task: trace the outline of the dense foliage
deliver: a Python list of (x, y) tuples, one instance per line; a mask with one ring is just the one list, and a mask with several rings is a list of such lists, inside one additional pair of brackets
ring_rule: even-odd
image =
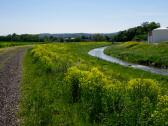
[(39, 35), (35, 35), (27, 34), (18, 35), (14, 33), (15, 34), (4, 36), (0, 36), (0, 41), (7, 42), (42, 42), (44, 41), (39, 38)]
[[(84, 71), (74, 67), (68, 71), (66, 78), (69, 87), (71, 87), (72, 99), (78, 99), (78, 101), (81, 105), (81, 109), (85, 110), (85, 114), (89, 116), (90, 123), (98, 123), (108, 125), (128, 125), (132, 126), (137, 125), (155, 125), (154, 118), (161, 118), (158, 121), (162, 122), (164, 117), (164, 121), (168, 121), (164, 116), (168, 117), (167, 114), (157, 110), (157, 104), (160, 104), (158, 100), (160, 88), (156, 82), (150, 79), (135, 79), (131, 80), (125, 85), (121, 84), (121, 82), (117, 81), (115, 83), (110, 80), (101, 72), (97, 68), (93, 68), (89, 71)], [(156, 111), (159, 113), (163, 113), (162, 118), (155, 116)], [(167, 100), (162, 104), (167, 104)], [(73, 100), (73, 103), (76, 103), (76, 101)]]
[(112, 37), (113, 36), (111, 36), (104, 34), (91, 34), (86, 36), (82, 35), (84, 36), (70, 37), (55, 37), (51, 35), (46, 35), (42, 36), (39, 34), (33, 35), (35, 34), (23, 34), (19, 35), (15, 33), (11, 34), (10, 34), (6, 36), (0, 36), (0, 41), (7, 42), (76, 42), (87, 41), (85, 42), (94, 41), (110, 41)]
[(112, 35), (100, 34), (91, 34), (87, 35), (83, 35), (74, 37), (57, 37), (51, 36), (53, 35), (41, 37), (42, 40), (46, 42), (87, 42), (98, 41), (96, 42), (105, 41), (111, 41)]
[(161, 26), (160, 25), (159, 23), (152, 22), (148, 23), (150, 22), (146, 22), (144, 23), (140, 26), (134, 27), (135, 28), (130, 28), (130, 29), (119, 32), (118, 34), (114, 36), (112, 40), (116, 42), (123, 42), (135, 40), (134, 41), (136, 40), (137, 41), (146, 41), (147, 39), (148, 32), (152, 31), (152, 30), (157, 28)]
[[(135, 40), (136, 41), (142, 41), (147, 40), (147, 38), (148, 32), (149, 32), (156, 28), (160, 27), (160, 25), (159, 23), (151, 22), (145, 22), (140, 26), (135, 27), (127, 30), (121, 31), (117, 33), (101, 34), (102, 33), (96, 34), (74, 34), (70, 35), (69, 33), (68, 38), (66, 34), (62, 34), (57, 37), (51, 34), (37, 34), (35, 35), (31, 34), (27, 34), (17, 35), (16, 33), (10, 34), (6, 36), (0, 36), (0, 41), (4, 41), (19, 42), (90, 42), (94, 41), (98, 42), (103, 41), (112, 42), (110, 41), (117, 42), (123, 42)], [(74, 36), (76, 37), (71, 37)]]
[[(164, 126), (168, 122), (167, 113), (167, 105), (168, 103), (166, 89), (161, 89), (161, 84), (163, 83), (167, 84), (167, 81), (163, 78), (159, 81), (160, 75), (159, 77), (142, 71), (124, 68), (114, 64), (108, 64), (108, 63), (92, 57), (87, 54), (90, 49), (102, 46), (108, 45), (108, 43), (71, 43), (69, 44), (51, 44), (39, 45), (33, 48), (27, 55), (25, 60), (24, 75), (22, 90), (23, 95), (21, 105), (21, 111), (20, 115), (22, 119), (22, 125), (63, 125), (68, 125), (77, 126), (81, 125), (85, 126), (94, 125), (125, 125), (132, 126), (139, 125)], [(119, 70), (124, 70), (128, 72), (124, 72), (121, 76)], [(146, 79), (146, 77), (158, 79), (158, 82), (152, 79)], [(115, 68), (119, 72), (115, 73)], [(130, 78), (133, 74), (135, 77)], [(135, 78), (139, 77), (139, 79)]]
[(140, 64), (153, 66), (163, 68), (168, 68), (168, 43), (152, 44), (143, 43), (137, 42), (125, 42), (127, 43), (115, 44), (114, 44), (106, 49), (105, 52), (106, 54), (111, 55), (116, 57), (127, 61), (136, 63)]

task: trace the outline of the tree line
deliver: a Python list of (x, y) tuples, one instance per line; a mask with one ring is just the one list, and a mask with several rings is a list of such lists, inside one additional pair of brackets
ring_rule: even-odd
[(112, 41), (119, 42), (134, 41), (146, 41), (148, 37), (148, 33), (154, 29), (159, 28), (160, 26), (160, 24), (155, 22), (145, 22), (140, 26), (138, 26), (133, 28), (127, 29), (129, 30), (120, 31), (117, 35), (113, 36)]
[(34, 34), (27, 34), (17, 35), (16, 33), (10, 34), (6, 36), (0, 36), (0, 41), (4, 41), (19, 42), (82, 42), (99, 41), (115, 42), (119, 42), (134, 41), (145, 41), (147, 40), (148, 32), (149, 32), (156, 28), (160, 27), (160, 24), (155, 22), (145, 22), (141, 25), (133, 28), (131, 28), (127, 30), (121, 31), (113, 35), (101, 34), (92, 34), (88, 36), (82, 35), (83, 36), (73, 37), (60, 37), (48, 36), (40, 37), (40, 34), (32, 35)]
[(10, 34), (6, 36), (0, 36), (0, 41), (4, 41), (7, 42), (5, 41), (10, 42), (40, 42), (44, 41), (40, 39), (39, 36), (39, 35), (26, 34), (18, 35), (15, 33), (11, 34)]
[(40, 37), (40, 34), (34, 35), (30, 34), (26, 34), (18, 35), (15, 33), (11, 34), (10, 34), (6, 36), (0, 36), (0, 41), (15, 42), (79, 42), (100, 41), (110, 41), (111, 38), (113, 38), (102, 34), (95, 34), (88, 36), (71, 37), (61, 37), (47, 36), (47, 35), (43, 37)]
[(60, 37), (46, 36), (42, 39), (44, 39), (44, 41), (49, 42), (56, 42), (54, 41), (59, 42), (83, 42), (98, 41), (110, 41), (111, 38), (112, 40), (112, 36), (108, 36), (103, 34), (92, 34), (94, 35), (87, 36), (81, 35), (83, 36), (73, 37)]

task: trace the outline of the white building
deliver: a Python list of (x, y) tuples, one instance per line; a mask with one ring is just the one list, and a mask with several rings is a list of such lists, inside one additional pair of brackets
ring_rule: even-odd
[(148, 42), (151, 43), (155, 43), (168, 41), (168, 28), (158, 28), (156, 29), (155, 29), (151, 32), (148, 34)]

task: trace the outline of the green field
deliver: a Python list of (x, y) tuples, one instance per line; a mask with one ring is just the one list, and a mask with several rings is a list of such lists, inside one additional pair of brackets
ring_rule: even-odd
[(0, 48), (10, 47), (17, 46), (29, 45), (34, 44), (39, 44), (36, 42), (0, 42)]
[(125, 42), (127, 43), (114, 44), (106, 49), (105, 52), (107, 54), (124, 60), (127, 61), (140, 64), (157, 67), (162, 68), (168, 68), (168, 43), (153, 44), (149, 44), (140, 42)]
[(21, 122), (23, 126), (39, 126), (43, 125), (54, 126), (82, 126), (99, 125), (107, 126), (114, 125), (131, 125), (129, 126), (141, 125), (162, 126), (167, 125), (168, 119), (168, 96), (167, 87), (168, 78), (163, 76), (153, 74), (145, 71), (128, 68), (115, 64), (109, 63), (88, 55), (88, 51), (94, 48), (110, 45), (110, 43), (100, 42), (91, 42), (87, 43), (73, 43), (63, 44), (59, 43), (51, 44), (38, 45), (29, 50), (25, 57), (24, 66), (24, 76), (21, 89), (22, 95), (20, 106), (20, 111), (19, 115), (22, 121)]

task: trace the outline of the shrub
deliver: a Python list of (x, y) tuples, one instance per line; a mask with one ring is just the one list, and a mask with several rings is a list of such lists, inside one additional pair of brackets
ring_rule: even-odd
[(130, 123), (130, 124), (137, 125), (147, 125), (149, 124), (151, 119), (150, 115), (152, 114), (155, 107), (157, 103), (159, 92), (160, 89), (159, 88), (156, 82), (150, 79), (134, 79), (130, 81), (129, 80), (128, 87), (128, 95), (131, 101), (130, 102), (128, 110), (129, 112), (128, 117), (127, 117)]
[[(160, 89), (159, 90), (158, 84), (154, 80), (148, 79), (134, 79), (128, 82), (128, 88), (120, 82), (115, 80), (115, 82), (110, 80), (101, 72), (97, 68), (93, 68), (89, 71), (85, 70), (80, 70), (84, 67), (77, 66), (79, 67), (71, 67), (66, 74), (65, 79), (69, 88), (70, 86), (71, 99), (72, 103), (79, 103), (83, 113), (85, 120), (89, 120), (92, 123), (99, 123), (119, 125), (125, 125), (123, 124), (132, 125), (148, 125), (152, 123), (152, 118), (156, 118), (160, 121), (161, 119), (165, 120), (165, 114), (164, 117), (157, 114), (159, 109), (154, 113), (152, 117), (151, 116), (156, 106)], [(167, 108), (162, 111), (162, 113), (167, 112)], [(163, 104), (159, 103), (157, 106), (161, 106), (161, 104), (164, 109)]]
[(42, 67), (43, 67), (45, 71), (49, 72), (53, 71), (54, 72), (58, 72), (63, 71), (61, 72), (66, 72), (68, 67), (69, 67), (71, 63), (70, 64), (70, 60), (68, 60), (68, 55), (59, 54), (60, 52), (50, 50), (52, 49), (52, 46), (48, 45), (37, 45), (39, 46), (35, 46), (31, 52), (33, 56), (34, 60), (34, 62), (36, 62), (40, 63)]
[(102, 121), (102, 117), (104, 112), (104, 107), (103, 99), (104, 91), (104, 87), (107, 83), (108, 82), (107, 79), (102, 72), (101, 72), (96, 68), (92, 68), (90, 72), (88, 72), (87, 76), (84, 77), (82, 84), (82, 102), (84, 107), (87, 111), (89, 115), (90, 121), (94, 121), (98, 122)]
[(142, 99), (141, 108), (141, 112), (140, 113), (137, 121), (139, 122), (136, 122), (140, 125), (147, 126), (151, 123), (151, 115), (153, 111), (154, 107), (153, 109), (153, 105), (148, 97), (144, 97), (143, 101)]
[(160, 126), (167, 126), (168, 124), (168, 96), (164, 95), (166, 96), (161, 96), (158, 101), (156, 109), (152, 115), (153, 125)]
[(147, 79), (134, 79), (130, 81), (129, 81), (128, 85), (128, 89), (129, 95), (132, 101), (141, 100), (142, 100), (146, 97), (150, 98), (149, 99), (152, 103), (156, 103), (157, 101), (158, 95), (160, 90), (158, 86), (157, 82), (153, 81), (155, 80)]
[(125, 94), (125, 86), (118, 81), (117, 82), (116, 81), (114, 85), (112, 82), (107, 83), (109, 84), (105, 86), (104, 97), (105, 111), (106, 109), (105, 114), (105, 119), (106, 117), (105, 123), (108, 125), (112, 125), (110, 124), (117, 125), (122, 125), (123, 123), (123, 114), (125, 110), (126, 104), (125, 97), (126, 99)]
[(125, 97), (124, 98), (125, 91), (124, 86), (119, 82), (118, 82), (114, 85), (115, 84), (110, 84), (105, 87), (105, 93), (104, 97), (106, 105), (108, 110), (107, 112), (110, 113), (119, 113), (117, 114), (121, 113), (124, 107), (124, 103)]
[(82, 71), (80, 70), (76, 67), (71, 67), (66, 74), (66, 78), (65, 79), (67, 83), (70, 88), (71, 93), (72, 97), (72, 102), (74, 103), (79, 101), (81, 96), (81, 86), (82, 78), (87, 75), (87, 71)]
[(73, 103), (81, 101), (82, 107), (86, 112), (89, 116), (89, 120), (92, 122), (96, 121), (97, 122), (101, 121), (101, 118), (104, 111), (103, 104), (104, 87), (107, 83), (107, 78), (96, 68), (94, 68), (89, 71), (79, 70), (79, 68), (75, 67), (71, 67), (66, 74), (66, 78), (65, 79), (68, 84), (68, 85), (70, 88), (72, 99)]

